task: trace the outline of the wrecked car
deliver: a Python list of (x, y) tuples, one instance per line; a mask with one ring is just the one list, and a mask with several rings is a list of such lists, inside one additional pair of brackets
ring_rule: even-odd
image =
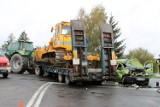
[(149, 82), (149, 74), (150, 76), (153, 72), (153, 65), (151, 61), (147, 61), (144, 66), (136, 59), (134, 58), (130, 59), (121, 59), (117, 60), (116, 70), (116, 74), (117, 80), (118, 82), (124, 84), (122, 85), (135, 84), (141, 86), (147, 86)]
[(4, 51), (0, 49), (0, 74), (2, 74), (4, 78), (7, 78), (9, 73), (11, 70), (10, 66), (9, 65), (9, 61), (7, 57), (5, 56)]

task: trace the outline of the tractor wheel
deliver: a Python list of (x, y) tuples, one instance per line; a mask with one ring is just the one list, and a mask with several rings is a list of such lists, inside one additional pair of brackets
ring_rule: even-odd
[(11, 67), (11, 71), (14, 73), (22, 73), (26, 70), (23, 70), (23, 57), (19, 54), (14, 54), (11, 58), (10, 63)]
[(41, 67), (40, 66), (36, 66), (35, 69), (35, 74), (39, 76), (43, 76), (44, 74), (44, 73)]

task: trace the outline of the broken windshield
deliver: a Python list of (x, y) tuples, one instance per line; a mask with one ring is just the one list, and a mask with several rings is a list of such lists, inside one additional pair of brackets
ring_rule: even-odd
[(136, 68), (143, 69), (143, 65), (136, 59), (129, 59), (128, 61), (127, 59), (126, 65), (127, 67)]

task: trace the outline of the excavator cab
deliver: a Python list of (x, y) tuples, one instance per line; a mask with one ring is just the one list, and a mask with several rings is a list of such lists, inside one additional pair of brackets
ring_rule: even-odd
[(52, 43), (53, 41), (53, 46), (52, 47), (56, 48), (54, 49), (63, 48), (67, 50), (71, 50), (72, 49), (71, 46), (72, 48), (71, 43), (71, 29), (70, 22), (63, 22), (65, 21), (62, 22), (55, 25), (55, 29), (51, 31), (55, 31), (53, 33)]

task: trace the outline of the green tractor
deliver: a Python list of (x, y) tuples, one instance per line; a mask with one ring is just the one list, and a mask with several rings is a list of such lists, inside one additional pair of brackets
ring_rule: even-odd
[(34, 74), (35, 73), (34, 70), (34, 62), (33, 64), (34, 51), (33, 42), (31, 42), (19, 40), (20, 41), (17, 41), (11, 42), (7, 48), (7, 50), (5, 54), (8, 58), (10, 60), (11, 72), (16, 73), (22, 74), (23, 73), (27, 70), (30, 74)]

